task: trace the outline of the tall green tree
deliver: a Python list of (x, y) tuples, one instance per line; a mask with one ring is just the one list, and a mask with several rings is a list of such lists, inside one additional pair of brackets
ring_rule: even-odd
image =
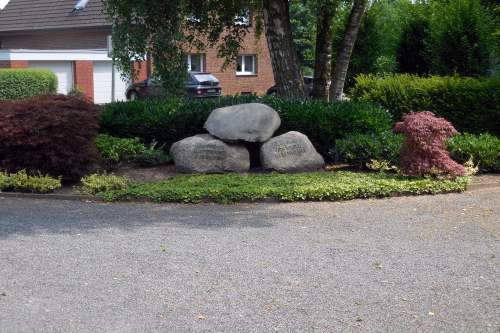
[(354, 2), (348, 19), (347, 24), (343, 38), (337, 50), (334, 64), (332, 67), (332, 83), (330, 87), (330, 100), (341, 100), (351, 56), (360, 26), (362, 17), (366, 8), (367, 0), (354, 0)]
[(434, 0), (431, 4), (431, 11), (429, 27), (430, 37), (427, 41), (427, 47), (432, 58), (432, 69), (435, 73), (446, 75), (456, 73), (466, 76), (480, 76), (489, 74), (497, 47), (494, 37), (495, 25), (491, 10), (484, 7), (479, 0), (457, 0), (446, 2)]

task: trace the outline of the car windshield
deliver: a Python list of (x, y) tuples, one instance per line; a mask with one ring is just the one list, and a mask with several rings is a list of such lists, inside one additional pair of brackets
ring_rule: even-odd
[(218, 81), (213, 75), (209, 74), (193, 74), (193, 76), (197, 81), (201, 83), (204, 82), (218, 82)]

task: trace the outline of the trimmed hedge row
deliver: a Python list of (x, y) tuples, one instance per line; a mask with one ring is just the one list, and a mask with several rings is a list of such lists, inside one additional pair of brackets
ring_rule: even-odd
[(0, 100), (14, 100), (23, 99), (45, 94), (55, 94), (57, 91), (57, 85), (58, 83), (56, 75), (52, 71), (40, 69), (0, 69)]
[(290, 101), (272, 97), (239, 96), (208, 100), (171, 99), (160, 101), (140, 101), (112, 103), (104, 106), (101, 123), (101, 132), (119, 137), (137, 137), (147, 142), (151, 142), (155, 140), (169, 148), (171, 144), (186, 137), (205, 132), (203, 126), (208, 116), (212, 110), (225, 106), (251, 102), (261, 102), (274, 108), (280, 115), (282, 124), (276, 135), (293, 130), (301, 132), (308, 136), (320, 154), (326, 156), (336, 140), (353, 133), (380, 133), (391, 129), (393, 122), (390, 114), (374, 104), (366, 102), (351, 102), (329, 103), (318, 101)]
[(478, 134), (486, 132), (500, 136), (500, 76), (487, 79), (467, 78), (455, 76), (451, 77), (428, 77), (424, 78), (405, 74), (399, 74), (382, 77), (377, 77), (370, 75), (361, 75), (355, 78), (356, 83), (351, 92), (353, 99), (358, 100), (375, 102), (391, 112), (395, 120), (401, 119), (402, 115), (414, 111), (431, 111), (435, 114), (445, 118), (451, 122), (458, 131)]

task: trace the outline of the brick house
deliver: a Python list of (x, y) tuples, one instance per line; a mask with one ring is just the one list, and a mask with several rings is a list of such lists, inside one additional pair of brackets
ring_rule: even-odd
[[(74, 11), (77, 0), (0, 0), (0, 68), (44, 68), (52, 70), (57, 76), (59, 84), (58, 92), (64, 94), (77, 87), (97, 103), (105, 103), (114, 100), (126, 100), (125, 92), (130, 80), (123, 80), (120, 74), (113, 68), (111, 60), (107, 54), (108, 37), (111, 33), (111, 26), (103, 14), (101, 0), (89, 0), (84, 9)], [(221, 71), (223, 59), (217, 58), (215, 49), (209, 49), (202, 53), (192, 53), (187, 56), (188, 68), (194, 71), (211, 72), (220, 80), (223, 92), (227, 95), (251, 93), (262, 95), (274, 82), (269, 53), (264, 35), (258, 39), (251, 32), (245, 38), (238, 64)], [(144, 79), (149, 75), (149, 66), (140, 66), (139, 81)], [(114, 79), (114, 93), (112, 89)]]

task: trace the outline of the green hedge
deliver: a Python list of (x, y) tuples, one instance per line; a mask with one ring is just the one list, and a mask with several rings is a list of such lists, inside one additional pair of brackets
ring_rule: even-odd
[(282, 124), (276, 135), (293, 130), (301, 132), (308, 136), (321, 155), (327, 156), (329, 150), (337, 139), (342, 138), (352, 133), (378, 133), (391, 129), (393, 123), (390, 114), (374, 104), (365, 102), (351, 102), (329, 103), (318, 101), (292, 101), (284, 100), (273, 97), (240, 96), (208, 100), (196, 100), (172, 99), (160, 101), (140, 101), (112, 103), (104, 106), (101, 124), (101, 132), (120, 137), (137, 137), (146, 142), (151, 142), (155, 140), (169, 148), (172, 143), (186, 137), (205, 132), (203, 126), (210, 112), (216, 108), (225, 106), (251, 102), (261, 102), (273, 107), (280, 115)]
[(23, 99), (46, 94), (52, 94), (57, 92), (57, 78), (55, 74), (49, 70), (37, 69), (0, 69), (0, 100), (12, 100)]
[(460, 131), (478, 134), (486, 131), (500, 136), (500, 76), (487, 79), (467, 78), (455, 76), (451, 77), (439, 77), (435, 76), (425, 78), (404, 74), (377, 77), (370, 75), (361, 75), (357, 77), (355, 86), (351, 91), (352, 99), (375, 102), (390, 111), (396, 120), (400, 119), (402, 115), (411, 111), (431, 111), (438, 115), (447, 119)]
[(447, 146), (452, 158), (460, 163), (464, 163), (472, 158), (473, 162), (479, 166), (480, 170), (485, 171), (489, 171), (500, 172), (500, 138), (488, 134), (474, 135), (466, 133), (465, 134), (454, 137), (447, 141)]
[(330, 155), (336, 162), (345, 162), (360, 168), (366, 168), (366, 164), (372, 160), (387, 161), (392, 165), (398, 165), (399, 161), (399, 155), (403, 139), (402, 134), (396, 134), (391, 131), (387, 131), (382, 133), (358, 134), (353, 134), (337, 141), (335, 145), (330, 151)]

